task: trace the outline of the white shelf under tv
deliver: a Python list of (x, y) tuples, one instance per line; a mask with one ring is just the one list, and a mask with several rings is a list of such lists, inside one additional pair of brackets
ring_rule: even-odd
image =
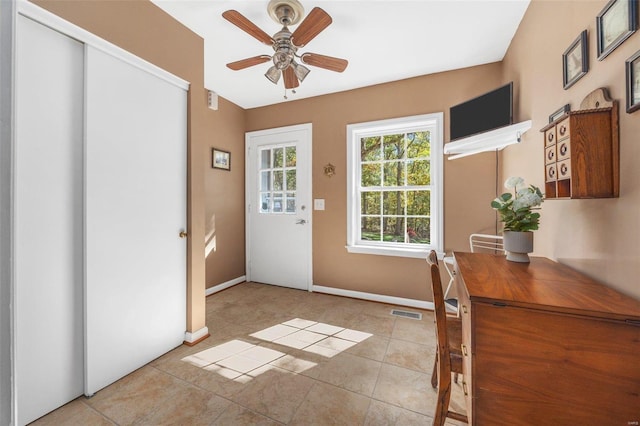
[(448, 143), (444, 145), (444, 153), (449, 155), (448, 159), (451, 160), (483, 152), (500, 150), (511, 144), (519, 143), (523, 134), (532, 127), (532, 120), (525, 121), (467, 137)]

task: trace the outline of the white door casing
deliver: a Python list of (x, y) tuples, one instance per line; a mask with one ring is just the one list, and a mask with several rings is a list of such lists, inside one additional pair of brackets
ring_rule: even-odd
[(264, 283), (306, 290), (311, 290), (312, 282), (312, 213), (311, 166), (312, 124), (305, 124), (246, 133), (246, 236), (247, 280)]

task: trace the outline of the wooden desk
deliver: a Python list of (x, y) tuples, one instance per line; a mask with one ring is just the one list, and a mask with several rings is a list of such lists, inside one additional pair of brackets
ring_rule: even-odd
[[(633, 425), (640, 421), (640, 302), (617, 292), (587, 277), (568, 267), (545, 258), (532, 258), (530, 264), (509, 262), (502, 256), (456, 252), (456, 281), (463, 324), (464, 386), (467, 391), (467, 413), (472, 425)], [(628, 277), (636, 282), (639, 277)]]

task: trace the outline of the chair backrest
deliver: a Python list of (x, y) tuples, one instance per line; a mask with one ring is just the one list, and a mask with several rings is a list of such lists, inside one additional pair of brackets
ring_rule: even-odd
[(481, 252), (499, 254), (504, 254), (503, 236), (498, 235), (482, 234), (471, 234), (469, 238), (470, 249), (472, 253), (477, 252)]
[(450, 355), (447, 331), (446, 314), (446, 310), (440, 274), (436, 252), (432, 250), (429, 254), (426, 260), (430, 268), (431, 277), (434, 308), (436, 324), (436, 334), (438, 347), (439, 367), (439, 372), (451, 372)]

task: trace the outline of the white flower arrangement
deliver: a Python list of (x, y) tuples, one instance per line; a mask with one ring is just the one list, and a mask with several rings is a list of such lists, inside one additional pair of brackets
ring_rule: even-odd
[(544, 201), (544, 197), (539, 188), (533, 185), (527, 186), (521, 177), (509, 177), (505, 182), (504, 186), (508, 189), (514, 191), (505, 193), (495, 199), (491, 203), (491, 207), (500, 213), (500, 219), (504, 224), (504, 231), (510, 231), (523, 232), (535, 230), (539, 229), (539, 224), (540, 214), (532, 211)]

